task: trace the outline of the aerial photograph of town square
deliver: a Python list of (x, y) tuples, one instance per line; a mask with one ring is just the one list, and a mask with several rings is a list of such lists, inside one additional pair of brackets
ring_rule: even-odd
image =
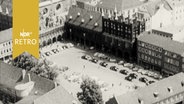
[(39, 53), (40, 57), (36, 58), (27, 52), (25, 52), (13, 59), (12, 57), (13, 47), (12, 35), (13, 25), (13, 15), (12, 0), (0, 0), (0, 104), (184, 104), (184, 0), (39, 0)]

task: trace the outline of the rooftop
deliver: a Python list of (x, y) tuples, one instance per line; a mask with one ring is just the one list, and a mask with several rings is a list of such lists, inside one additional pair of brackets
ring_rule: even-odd
[[(15, 86), (20, 83), (23, 83), (28, 82), (28, 77), (27, 73), (25, 77), (22, 81), (22, 69), (18, 68), (2, 62), (0, 60), (0, 85), (1, 89), (2, 87), (6, 89), (11, 89), (7, 91), (9, 91), (9, 93), (14, 94), (15, 92)], [(53, 89), (55, 87), (54, 82), (38, 76), (35, 74), (31, 72), (29, 72), (31, 77), (31, 81), (35, 82), (34, 88), (33, 88), (28, 97), (26, 97), (17, 102), (17, 104), (26, 104), (28, 103), (27, 101), (31, 102), (30, 103), (34, 101), (33, 100), (46, 93)], [(37, 91), (37, 94), (35, 94), (35, 91)], [(48, 86), (45, 86), (46, 85)]]
[(100, 32), (102, 31), (102, 18), (101, 13), (96, 12), (92, 11), (87, 11), (87, 10), (75, 7), (71, 7), (69, 11), (68, 16), (66, 16), (67, 20), (66, 19), (67, 23), (72, 24), (76, 26), (78, 26), (92, 30)]
[(12, 28), (8, 29), (5, 30), (1, 31), (0, 30), (0, 35), (1, 39), (0, 37), (0, 43), (1, 43), (12, 40)]
[(145, 32), (139, 36), (138, 39), (139, 40), (144, 42), (149, 43), (153, 45), (161, 47), (168, 51), (170, 51), (180, 55), (183, 55), (184, 54), (184, 50), (183, 46), (184, 48), (184, 43), (179, 42), (174, 40), (169, 39), (159, 35), (156, 35), (150, 32)]
[(40, 97), (34, 101), (34, 104), (81, 104), (76, 100), (75, 99), (75, 98), (61, 86), (59, 86), (57, 87), (44, 95)]
[(184, 25), (182, 26), (177, 26), (169, 25), (169, 26), (161, 28), (157, 28), (156, 30), (157, 30), (168, 33), (173, 34), (173, 40), (178, 41), (184, 43), (184, 34), (183, 36), (184, 32)]
[[(182, 92), (184, 92), (184, 73), (180, 73), (173, 76), (169, 77), (157, 82), (145, 87), (141, 88), (138, 89), (132, 92), (127, 93), (123, 95), (116, 97), (118, 104), (150, 104), (154, 104), (162, 100), (166, 99), (170, 97), (178, 94)], [(140, 103), (141, 100), (144, 103)]]
[(144, 2), (140, 0), (101, 0), (97, 5), (97, 7), (108, 9), (114, 10), (115, 6), (119, 12), (120, 11), (133, 8), (137, 7), (145, 3), (146, 2)]
[(176, 8), (174, 7), (183, 6), (184, 4), (184, 0), (165, 0), (168, 2), (172, 9)]

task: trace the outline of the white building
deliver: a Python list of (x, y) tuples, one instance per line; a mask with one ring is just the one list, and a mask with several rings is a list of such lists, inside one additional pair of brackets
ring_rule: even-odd
[(0, 41), (0, 60), (5, 61), (12, 57), (12, 28), (5, 30), (0, 32), (0, 38), (1, 36)]

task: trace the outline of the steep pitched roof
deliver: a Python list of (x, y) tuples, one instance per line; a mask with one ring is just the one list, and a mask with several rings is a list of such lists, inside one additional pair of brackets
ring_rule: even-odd
[[(118, 104), (140, 104), (139, 101), (143, 101), (144, 104), (154, 104), (162, 100), (163, 100), (180, 93), (183, 92), (184, 92), (184, 88), (183, 84), (184, 78), (184, 73), (180, 73), (173, 76), (169, 77), (157, 82), (150, 85), (136, 90), (132, 92), (127, 93), (123, 95), (116, 97)], [(158, 95), (157, 97), (154, 97), (154, 93)], [(170, 91), (168, 90), (169, 88), (170, 90)]]
[(34, 104), (75, 104), (74, 102), (76, 102), (76, 104), (82, 104), (80, 102), (74, 99), (75, 98), (61, 86), (59, 86), (57, 87), (44, 95), (40, 97), (34, 101)]
[(12, 28), (8, 29), (5, 30), (1, 31), (0, 30), (0, 35), (1, 39), (0, 37), (0, 43), (1, 43), (12, 40)]
[[(91, 11), (87, 11), (87, 10), (75, 7), (71, 7), (67, 16), (65, 17), (67, 18), (66, 23), (73, 24), (73, 25), (78, 26), (92, 30), (100, 32), (102, 31), (102, 17), (100, 13)], [(97, 24), (97, 26), (94, 25)], [(92, 17), (91, 19), (89, 18)], [(83, 19), (83, 24), (82, 22)], [(78, 15), (79, 13), (79, 17)], [(71, 16), (71, 20), (70, 18)]]
[(156, 35), (152, 33), (148, 32), (144, 32), (143, 34), (139, 36), (138, 40), (141, 41), (151, 44), (153, 44), (153, 45), (161, 47), (166, 50), (173, 52), (180, 55), (184, 54), (184, 43), (179, 42), (174, 40), (169, 39), (162, 36)]

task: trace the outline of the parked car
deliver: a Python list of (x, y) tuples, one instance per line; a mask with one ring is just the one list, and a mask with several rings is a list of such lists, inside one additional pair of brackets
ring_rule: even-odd
[(132, 81), (134, 79), (130, 76), (128, 76), (124, 78), (126, 79), (124, 80)]
[(132, 69), (134, 68), (134, 65), (130, 63), (126, 63), (125, 65), (124, 63), (124, 66), (129, 68)]
[(129, 76), (130, 76), (134, 79), (135, 79), (139, 76), (138, 75), (134, 73), (130, 73)]
[(122, 74), (127, 75), (129, 72), (126, 70), (120, 70), (119, 72)]
[(45, 52), (45, 55), (48, 56), (53, 55), (49, 52)]
[(51, 51), (56, 54), (57, 53), (60, 51), (57, 49), (52, 49)]
[(91, 60), (92, 59), (91, 56), (87, 55), (84, 55), (80, 58), (87, 60)]
[(147, 84), (148, 83), (148, 79), (144, 77), (142, 77), (138, 79), (140, 80), (138, 81), (146, 83)]
[(131, 70), (133, 71), (137, 71), (140, 70), (136, 67), (135, 67)]
[(116, 64), (120, 65), (124, 65), (125, 62), (122, 60), (121, 60)]
[(101, 62), (100, 65), (104, 67), (107, 67), (109, 65), (105, 62)]
[(92, 61), (90, 62), (97, 63), (98, 63), (98, 60), (94, 58), (90, 60)]
[(156, 82), (155, 81), (150, 81), (147, 83), (151, 84)]
[(111, 66), (110, 69), (114, 71), (117, 71), (119, 69), (115, 66)]

